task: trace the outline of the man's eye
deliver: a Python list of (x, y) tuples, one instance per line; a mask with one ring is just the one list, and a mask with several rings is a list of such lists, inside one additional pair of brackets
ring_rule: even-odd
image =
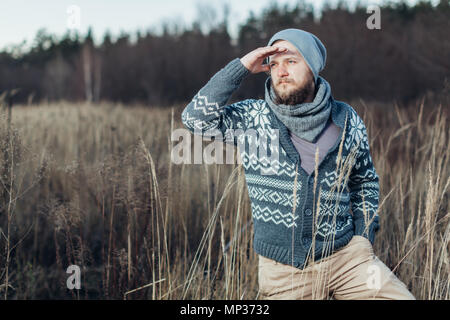
[(294, 63), (296, 62), (293, 60), (289, 60), (290, 64), (291, 62)]

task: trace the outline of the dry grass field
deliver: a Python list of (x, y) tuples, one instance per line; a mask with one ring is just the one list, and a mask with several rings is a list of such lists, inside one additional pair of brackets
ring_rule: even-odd
[[(182, 128), (181, 115), (184, 105), (167, 108), (145, 108), (141, 106), (68, 104), (63, 102), (49, 105), (13, 106), (10, 130), (6, 113), (2, 110), (0, 132), (1, 155), (0, 268), (0, 293), (2, 299), (258, 299), (257, 270), (257, 257), (252, 248), (252, 229), (250, 205), (242, 166), (238, 164), (173, 164), (170, 160), (171, 150), (176, 143), (170, 140), (172, 130)], [(374, 246), (375, 253), (408, 287), (417, 299), (450, 299), (450, 264), (449, 260), (450, 228), (449, 186), (450, 182), (449, 105), (432, 105), (426, 100), (401, 109), (394, 104), (379, 105), (357, 101), (351, 104), (364, 120), (369, 134), (371, 153), (380, 181), (380, 230), (377, 234)], [(81, 290), (70, 290), (66, 288), (67, 267), (73, 264), (81, 267)]]

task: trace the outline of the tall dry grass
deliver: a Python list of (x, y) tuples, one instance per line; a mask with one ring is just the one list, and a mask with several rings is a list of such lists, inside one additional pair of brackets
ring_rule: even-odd
[[(169, 140), (172, 130), (183, 127), (179, 117), (184, 106), (162, 109), (103, 104), (91, 105), (60, 104), (13, 107), (11, 132), (1, 125), (1, 187), (0, 292), (5, 299), (91, 299), (258, 299), (257, 257), (252, 248), (252, 230), (250, 206), (243, 169), (238, 163), (226, 165), (208, 164), (174, 165), (170, 160), (171, 150), (176, 143)], [(428, 105), (426, 101), (401, 109), (393, 105), (375, 105), (357, 101), (352, 104), (364, 120), (369, 134), (371, 153), (380, 181), (380, 228), (374, 246), (375, 254), (394, 271), (418, 299), (449, 299), (450, 280), (449, 247), (450, 236), (448, 187), (450, 183), (448, 142), (449, 136), (448, 106)], [(65, 269), (72, 264), (80, 265), (82, 278), (81, 290), (67, 290)], [(349, 163), (342, 163), (342, 179), (347, 179)], [(323, 200), (318, 192), (316, 196), (316, 211)]]

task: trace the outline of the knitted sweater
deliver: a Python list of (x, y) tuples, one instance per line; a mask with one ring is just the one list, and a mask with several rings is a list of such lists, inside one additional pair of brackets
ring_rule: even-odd
[[(318, 165), (317, 176), (315, 170), (309, 175), (301, 166), (301, 159), (290, 137), (289, 132), (263, 99), (248, 99), (227, 105), (228, 100), (249, 72), (237, 57), (215, 74), (184, 109), (182, 113), (182, 123), (194, 134), (210, 135), (211, 131), (222, 134), (217, 136), (225, 143), (231, 143), (238, 147), (245, 174), (246, 183), (251, 204), (254, 232), (253, 247), (257, 253), (273, 260), (302, 269), (306, 267), (310, 261), (318, 261), (346, 245), (354, 235), (365, 236), (373, 245), (375, 233), (379, 228), (378, 216), (379, 180), (370, 155), (368, 138), (364, 123), (353, 108), (347, 104), (333, 99), (331, 119), (340, 129), (339, 137)], [(264, 141), (270, 144), (263, 147), (271, 156), (255, 156), (252, 147), (256, 146), (261, 147)], [(262, 136), (266, 136), (265, 140), (249, 137), (245, 142), (246, 134), (250, 129)]]

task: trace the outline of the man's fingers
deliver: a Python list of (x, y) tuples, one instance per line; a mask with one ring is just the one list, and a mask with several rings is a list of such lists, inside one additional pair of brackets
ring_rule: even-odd
[(288, 48), (282, 47), (278, 47), (268, 46), (270, 47), (265, 47), (264, 50), (265, 53), (279, 51), (283, 51), (287, 49)]
[(271, 51), (273, 50), (286, 49), (285, 47), (268, 46), (267, 46), (265, 47), (263, 47), (263, 49)]
[(268, 47), (264, 47), (262, 51), (259, 55), (261, 57), (265, 57), (274, 54), (276, 52), (282, 52), (287, 50), (287, 48), (283, 47), (274, 47), (270, 46)]
[(261, 66), (257, 66), (262, 62), (262, 60), (269, 56), (273, 55), (277, 53), (285, 52), (288, 48), (282, 47), (266, 46), (268, 47), (261, 47), (256, 49), (244, 56), (241, 60), (245, 67), (253, 73), (257, 73), (263, 71), (268, 71), (270, 70), (269, 66), (265, 65), (261, 71)]

